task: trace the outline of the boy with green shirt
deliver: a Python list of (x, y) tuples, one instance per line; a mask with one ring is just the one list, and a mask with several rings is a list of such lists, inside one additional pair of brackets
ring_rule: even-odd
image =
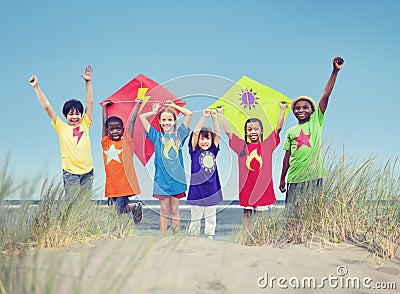
[[(313, 99), (307, 96), (301, 96), (294, 99), (291, 104), (291, 108), (295, 116), (298, 120), (298, 125), (292, 127), (287, 130), (286, 136), (283, 147), (286, 151), (284, 157), (279, 189), (282, 192), (286, 192), (286, 204), (295, 202), (299, 203), (305, 194), (314, 192), (322, 186), (322, 178), (327, 175), (320, 155), (322, 130), (326, 111), (330, 95), (333, 89), (338, 73), (342, 67), (344, 60), (340, 57), (336, 56), (333, 60), (333, 69), (329, 79), (320, 100), (318, 107)], [(285, 179), (287, 174), (287, 188)]]

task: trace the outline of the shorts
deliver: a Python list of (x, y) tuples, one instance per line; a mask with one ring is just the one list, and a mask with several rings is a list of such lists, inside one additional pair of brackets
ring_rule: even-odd
[(114, 204), (114, 202), (117, 208), (120, 213), (125, 213), (129, 210), (127, 209), (129, 206), (129, 196), (121, 196), (119, 197), (112, 197), (108, 198), (108, 206), (110, 206)]
[(179, 199), (186, 197), (186, 193), (184, 192), (181, 193), (173, 195), (163, 195), (153, 194), (153, 197), (157, 199), (162, 200), (167, 199), (169, 197), (173, 197)]
[(243, 209), (248, 210), (260, 211), (260, 212), (265, 211), (271, 210), (273, 205), (271, 204), (272, 205), (261, 206), (257, 206), (253, 207), (249, 206), (244, 206)]
[(65, 191), (67, 195), (72, 195), (78, 191), (84, 194), (85, 193), (91, 190), (93, 185), (93, 179), (94, 173), (93, 169), (89, 172), (85, 174), (80, 175), (78, 174), (73, 174), (63, 169), (63, 180)]

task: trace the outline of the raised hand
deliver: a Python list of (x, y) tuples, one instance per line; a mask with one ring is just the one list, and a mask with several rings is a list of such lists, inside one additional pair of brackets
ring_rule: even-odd
[(165, 106), (168, 107), (174, 107), (175, 105), (175, 103), (171, 100), (166, 100), (164, 103)]
[(34, 75), (33, 74), (29, 80), (30, 83), (32, 87), (34, 87), (38, 86), (38, 80), (37, 76)]
[(333, 65), (335, 69), (340, 70), (342, 68), (344, 61), (344, 59), (340, 57), (336, 56), (333, 61)]
[(152, 111), (154, 115), (157, 114), (160, 106), (159, 107), (159, 102), (154, 102), (152, 106)]
[(113, 101), (109, 100), (105, 100), (103, 104), (103, 106), (109, 106), (113, 104)]
[(210, 110), (208, 109), (204, 109), (203, 112), (203, 117), (209, 117), (210, 115)]
[(224, 114), (224, 107), (222, 106), (217, 106), (217, 112), (222, 115)]
[(87, 66), (86, 66), (85, 70), (85, 74), (81, 74), (81, 77), (86, 81), (91, 81), (92, 79), (93, 68), (89, 65)]

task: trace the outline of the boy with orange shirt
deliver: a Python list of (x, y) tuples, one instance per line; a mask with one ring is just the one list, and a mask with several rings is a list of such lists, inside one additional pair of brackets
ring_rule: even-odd
[(137, 179), (132, 159), (133, 153), (131, 146), (133, 146), (133, 138), (134, 126), (138, 112), (139, 106), (142, 100), (136, 100), (128, 121), (128, 130), (123, 138), (124, 129), (123, 126), (123, 121), (117, 116), (108, 117), (107, 112), (107, 107), (113, 103), (108, 101), (102, 105), (103, 122), (102, 141), (103, 156), (106, 175), (105, 195), (109, 200), (109, 204), (115, 203), (117, 208), (120, 213), (132, 213), (135, 224), (139, 223), (142, 218), (142, 206), (140, 202), (135, 203), (132, 205), (129, 204), (129, 197), (140, 194), (140, 190)]

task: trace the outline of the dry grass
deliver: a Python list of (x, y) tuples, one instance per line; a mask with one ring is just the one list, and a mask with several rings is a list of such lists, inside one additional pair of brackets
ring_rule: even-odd
[(348, 242), (364, 248), (382, 259), (394, 258), (400, 245), (400, 178), (396, 173), (397, 159), (393, 162), (388, 162), (382, 167), (376, 167), (375, 158), (370, 158), (360, 163), (348, 161), (342, 156), (338, 158), (328, 158), (328, 176), (324, 181), (323, 189), (319, 193), (306, 195), (302, 195), (303, 202), (295, 204), (295, 209), (285, 208), (260, 218), (255, 218), (250, 229), (242, 230), (237, 241), (250, 245), (264, 245), (278, 243), (294, 243), (317, 242), (324, 245), (329, 245)]
[[(342, 243), (351, 243), (366, 249), (383, 260), (395, 257), (400, 244), (400, 179), (396, 172), (396, 161), (377, 168), (374, 157), (359, 163), (350, 161), (343, 157), (326, 159), (329, 174), (320, 193), (313, 195), (305, 195), (304, 200), (295, 212), (288, 213), (287, 209), (273, 209), (268, 215), (255, 218), (250, 226), (234, 235), (231, 240), (244, 244), (259, 246), (271, 244), (294, 243), (315, 243), (326, 246)], [(134, 225), (130, 216), (118, 215), (115, 210), (101, 207), (91, 200), (95, 197), (95, 191), (90, 194), (82, 195), (78, 193), (71, 197), (63, 197), (63, 186), (55, 181), (44, 181), (40, 194), (40, 202), (34, 206), (25, 195), (35, 195), (36, 186), (28, 183), (15, 183), (8, 169), (7, 159), (0, 170), (0, 246), (2, 250), (0, 257), (0, 293), (48, 293), (55, 292), (59, 281), (51, 276), (62, 266), (62, 260), (53, 260), (48, 264), (49, 274), (43, 286), (39, 287), (37, 282), (38, 269), (29, 269), (21, 267), (26, 252), (32, 254), (32, 249), (65, 247), (78, 242), (87, 242), (98, 239), (120, 238), (134, 234)], [(128, 274), (118, 277), (111, 277), (110, 286), (103, 289), (107, 292), (120, 288), (126, 281)], [(22, 204), (14, 207), (6, 206), (3, 200), (12, 198), (17, 199), (27, 199)], [(82, 281), (78, 280), (75, 289), (78, 294)], [(133, 259), (131, 271), (138, 263)], [(83, 263), (80, 277), (82, 277), (85, 267)], [(142, 248), (142, 259), (147, 251)]]
[[(27, 199), (26, 195), (36, 198), (37, 189), (34, 184), (24, 183), (14, 183), (12, 174), (8, 170), (8, 163), (7, 159), (0, 169), (0, 244), (1, 251), (0, 260), (0, 293), (21, 293), (18, 289), (25, 293), (39, 293), (34, 284), (35, 278), (30, 269), (25, 269), (16, 268), (17, 261), (23, 258), (26, 253), (31, 253), (32, 249), (49, 248), (59, 248), (69, 246), (74, 243), (84, 243), (99, 239), (120, 238), (134, 234), (134, 225), (130, 215), (119, 215), (115, 209), (99, 206), (94, 200), (96, 191), (84, 194), (79, 191), (71, 197), (65, 197), (62, 184), (55, 181), (45, 180), (40, 191), (40, 200), (37, 205), (31, 200)], [(6, 204), (5, 199), (19, 199), (23, 200), (20, 205), (11, 206)], [(46, 288), (51, 289), (57, 282), (50, 278)], [(23, 281), (27, 279), (28, 271), (33, 285), (25, 285)], [(60, 265), (55, 262), (51, 265), (55, 272)]]

